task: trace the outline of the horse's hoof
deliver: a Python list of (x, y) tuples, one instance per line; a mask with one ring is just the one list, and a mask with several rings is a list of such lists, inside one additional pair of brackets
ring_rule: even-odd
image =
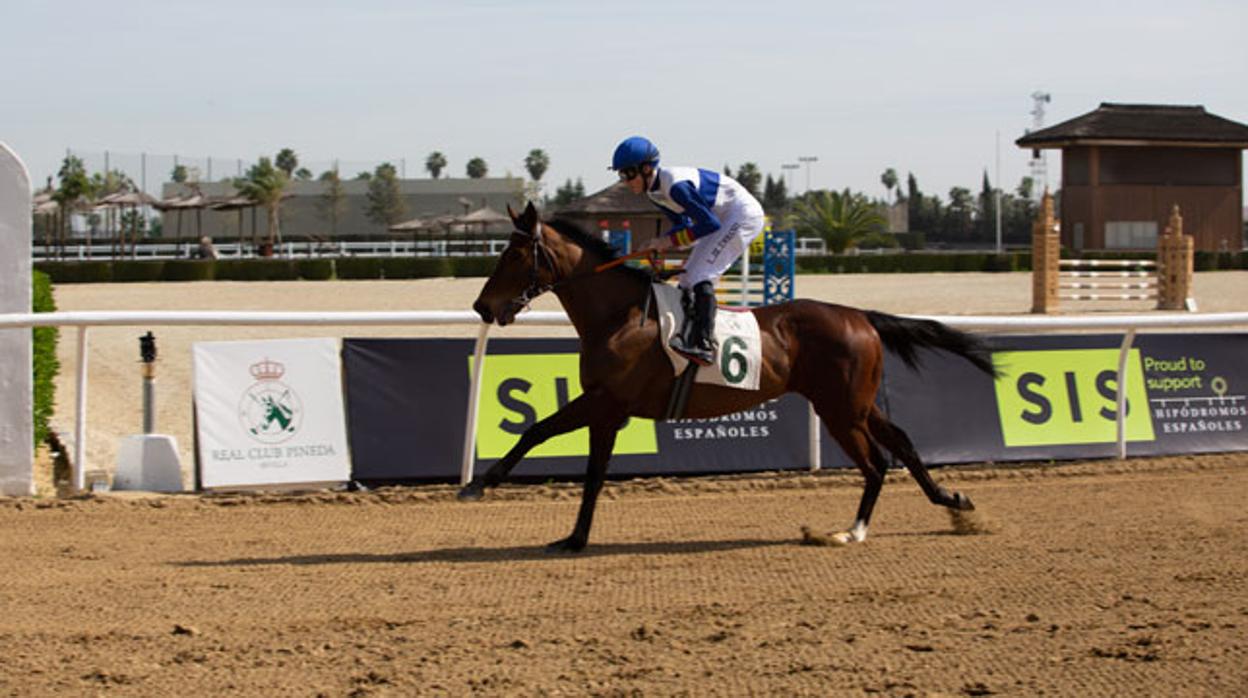
[(587, 541), (580, 541), (575, 539), (571, 536), (548, 544), (545, 549), (547, 553), (557, 554), (578, 553), (584, 550)]
[(457, 497), (459, 501), (473, 502), (482, 500), (484, 493), (484, 488), (479, 484), (471, 483), (465, 486), (458, 492)]
[(954, 496), (954, 504), (953, 508), (962, 511), (972, 511), (976, 508), (969, 497), (957, 491)]

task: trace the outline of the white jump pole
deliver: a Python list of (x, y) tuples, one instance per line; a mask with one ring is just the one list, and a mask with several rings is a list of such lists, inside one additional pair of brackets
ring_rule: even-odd
[[(34, 466), (32, 336), (30, 328), (0, 329), (0, 494), (11, 496), (28, 496), (34, 494)], [(32, 222), (32, 196), (28, 171), (21, 160), (4, 142), (0, 142), (0, 313), (32, 313), (31, 258)]]

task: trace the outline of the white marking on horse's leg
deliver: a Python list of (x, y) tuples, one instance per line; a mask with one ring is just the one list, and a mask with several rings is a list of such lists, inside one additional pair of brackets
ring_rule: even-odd
[(856, 520), (853, 526), (849, 530), (834, 534), (833, 537), (836, 541), (842, 544), (857, 543), (863, 542), (867, 536), (867, 525), (861, 520)]

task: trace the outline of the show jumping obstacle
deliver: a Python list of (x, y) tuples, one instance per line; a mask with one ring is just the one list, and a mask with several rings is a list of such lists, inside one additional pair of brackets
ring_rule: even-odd
[(1183, 232), (1183, 224), (1178, 205), (1174, 206), (1164, 234), (1159, 237), (1156, 259), (1089, 260), (1060, 258), (1060, 238), (1054, 216), (1052, 195), (1045, 193), (1040, 211), (1033, 226), (1033, 313), (1056, 313), (1062, 301), (1156, 301), (1158, 310), (1195, 310), (1195, 303), (1191, 296), (1194, 252), (1194, 240)]

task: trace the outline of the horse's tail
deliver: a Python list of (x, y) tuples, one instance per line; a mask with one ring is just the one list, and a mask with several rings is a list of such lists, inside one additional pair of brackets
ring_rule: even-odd
[(910, 367), (917, 370), (920, 363), (917, 348), (927, 348), (947, 351), (965, 359), (978, 369), (994, 378), (998, 375), (991, 358), (991, 350), (987, 343), (975, 336), (955, 329), (936, 321), (904, 318), (876, 311), (863, 311), (871, 325), (875, 328), (885, 346), (893, 351)]

